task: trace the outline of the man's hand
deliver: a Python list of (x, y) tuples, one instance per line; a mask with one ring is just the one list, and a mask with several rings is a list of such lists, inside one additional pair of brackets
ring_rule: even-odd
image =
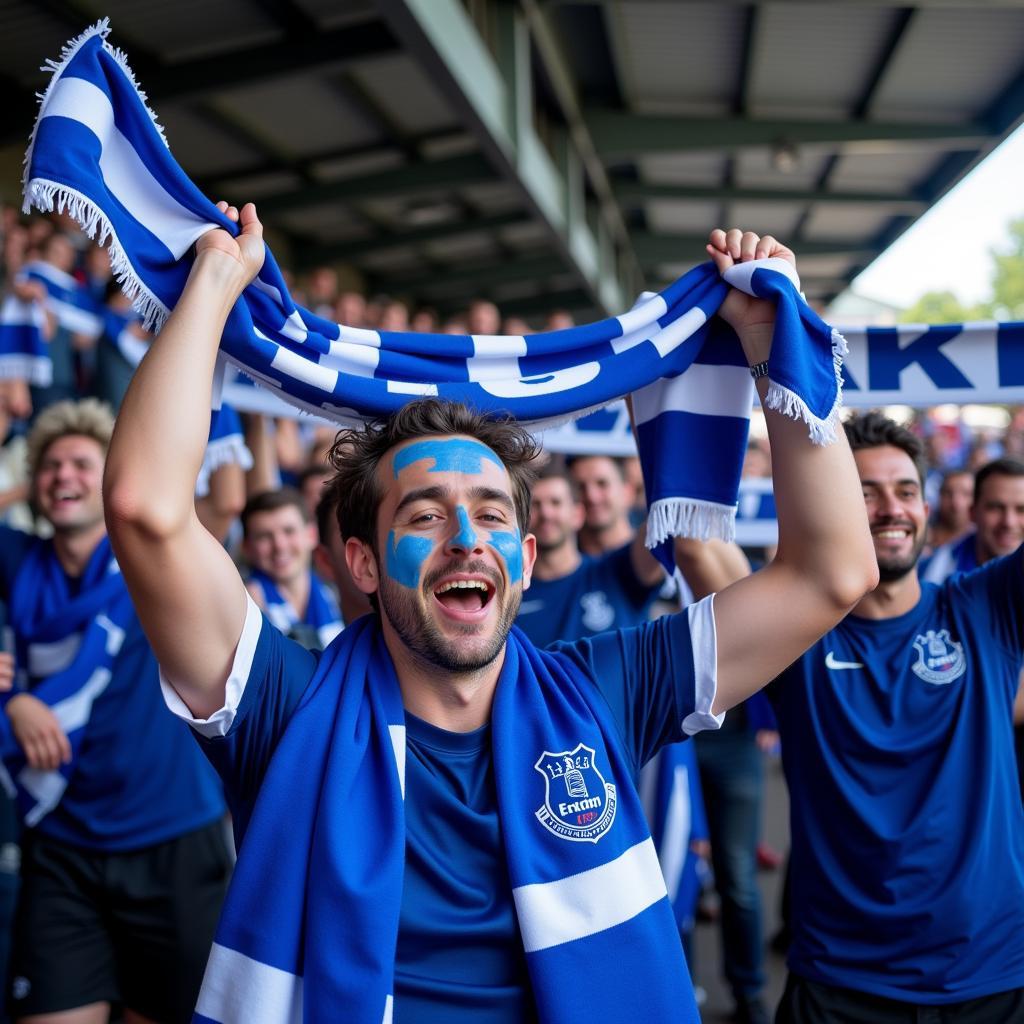
[(196, 241), (196, 265), (216, 263), (228, 277), (228, 281), (238, 294), (253, 280), (263, 265), (265, 254), (262, 225), (258, 218), (254, 204), (246, 203), (240, 211), (222, 200), (216, 204), (218, 209), (231, 220), (240, 223), (242, 230), (236, 238), (227, 231), (219, 228), (209, 231)]
[(68, 739), (50, 708), (46, 704), (30, 694), (17, 694), (8, 703), (6, 709), (15, 737), (22, 748), (30, 767), (45, 771), (52, 771), (71, 761), (71, 748)]
[[(753, 232), (742, 232), (738, 229), (725, 230), (717, 229), (712, 231), (706, 248), (720, 273), (739, 263), (771, 257), (781, 258), (796, 266), (794, 253), (771, 236), (760, 236)], [(736, 331), (742, 341), (744, 333), (750, 330), (770, 326), (774, 323), (775, 309), (774, 304), (768, 301), (754, 298), (733, 287), (717, 313)]]

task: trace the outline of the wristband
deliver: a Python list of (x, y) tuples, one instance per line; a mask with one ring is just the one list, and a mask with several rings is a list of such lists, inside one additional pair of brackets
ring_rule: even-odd
[(755, 381), (768, 375), (768, 361), (762, 361), (750, 367), (750, 372), (751, 376)]

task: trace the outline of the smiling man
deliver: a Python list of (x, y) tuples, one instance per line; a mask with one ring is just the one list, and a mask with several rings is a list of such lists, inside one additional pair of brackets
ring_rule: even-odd
[(247, 502), (241, 514), (244, 553), (251, 569), (246, 586), (255, 602), (280, 631), (310, 649), (324, 649), (343, 628), (340, 611), (335, 597), (313, 571), (313, 555), (319, 541), (316, 524), (310, 520), (305, 499), (299, 491), (290, 487), (255, 494)]
[(14, 636), (19, 685), (6, 699), (2, 737), (6, 786), (15, 783), (26, 826), (20, 898), (13, 948), (11, 1010), (18, 1019), (40, 1024), (73, 1019), (78, 1024), (106, 1024), (112, 1002), (124, 1005), (126, 1022), (187, 1021), (202, 975), (231, 864), (223, 824), (224, 804), (218, 779), (195, 749), (187, 731), (163, 713), (157, 690), (157, 666), (129, 600), (106, 534), (100, 483), (113, 423), (109, 408), (93, 400), (54, 403), (37, 418), (27, 442), (34, 503), (54, 532), (47, 540), (0, 526), (0, 589)]
[(845, 424), (862, 483), (881, 583), (768, 689), (780, 726), (792, 821), (790, 977), (777, 1018), (778, 1024), (824, 1024), (838, 1020), (894, 1024), (929, 1019), (961, 1024), (1024, 1020), (1024, 820), (1015, 775), (1011, 712), (1024, 653), (1024, 566), (1019, 545), (975, 572), (938, 584), (919, 583), (916, 567), (927, 533), (921, 443), (908, 431), (875, 412)]
[[(199, 1019), (229, 1023), (342, 1020), (483, 1024), (565, 1020), (567, 1000), (584, 997), (591, 1021), (698, 1019), (659, 865), (631, 778), (658, 747), (719, 723), (723, 712), (759, 687), (844, 614), (874, 582), (874, 566), (847, 445), (812, 446), (804, 425), (767, 412), (779, 480), (780, 556), (771, 567), (676, 616), (540, 653), (512, 624), (535, 563), (535, 539), (526, 532), (536, 444), (516, 423), (487, 418), (463, 406), (429, 399), (412, 402), (387, 419), (341, 434), (332, 454), (337, 474), (331, 486), (352, 581), (376, 604), (317, 657), (281, 636), (255, 609), (226, 553), (199, 528), (189, 496), (200, 462), (217, 345), (229, 310), (264, 260), (261, 227), (251, 204), (242, 210), (239, 237), (217, 229), (201, 237), (186, 290), (138, 372), (122, 408), (106, 477), (108, 518), (121, 565), (162, 667), (168, 705), (190, 723), (226, 782), (240, 846), (239, 862), (197, 1009)], [(720, 312), (735, 328), (753, 365), (768, 357), (774, 308), (731, 291)], [(773, 239), (716, 230), (708, 247), (720, 270), (746, 259), (793, 256)]]

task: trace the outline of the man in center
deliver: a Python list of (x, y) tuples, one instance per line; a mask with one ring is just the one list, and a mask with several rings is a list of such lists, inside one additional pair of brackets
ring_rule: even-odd
[[(197, 525), (190, 495), (205, 439), (202, 429), (217, 349), (227, 314), (264, 259), (260, 224), (251, 205), (241, 210), (239, 237), (217, 229), (202, 237), (186, 289), (131, 385), (112, 446), (105, 483), (110, 530), (124, 575), (161, 664), (169, 704), (191, 723), (226, 782), (240, 844), (239, 862), (197, 1009), (201, 1019), (217, 1021), (339, 1020), (508, 1024), (565, 1019), (567, 1005), (583, 1000), (590, 1020), (698, 1020), (675, 925), (631, 776), (662, 745), (708, 726), (792, 661), (875, 583), (876, 574), (853, 464), (846, 444), (813, 447), (804, 425), (767, 412), (775, 460), (780, 530), (779, 556), (767, 569), (679, 615), (542, 653), (511, 626), (535, 563), (535, 539), (526, 532), (535, 444), (520, 428), (442, 401), (418, 401), (336, 444), (334, 494), (352, 579), (377, 604), (317, 658), (275, 632), (250, 602), (230, 558)], [(720, 311), (738, 333), (751, 365), (767, 359), (774, 323), (774, 308), (732, 291)], [(720, 270), (756, 257), (793, 257), (773, 239), (718, 230), (709, 247)]]

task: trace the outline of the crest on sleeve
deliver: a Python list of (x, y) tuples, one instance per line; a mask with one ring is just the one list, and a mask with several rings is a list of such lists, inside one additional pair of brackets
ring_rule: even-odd
[(966, 667), (966, 660), (961, 643), (952, 640), (948, 630), (944, 629), (939, 631), (929, 630), (915, 638), (913, 644), (917, 652), (917, 661), (912, 665), (912, 669), (919, 677), (927, 682), (938, 685), (949, 684), (964, 674)]
[(612, 825), (616, 810), (616, 786), (607, 782), (595, 765), (595, 750), (580, 743), (574, 750), (555, 753), (545, 751), (534, 766), (545, 780), (545, 802), (535, 813), (539, 822), (556, 836), (573, 841), (596, 843)]

